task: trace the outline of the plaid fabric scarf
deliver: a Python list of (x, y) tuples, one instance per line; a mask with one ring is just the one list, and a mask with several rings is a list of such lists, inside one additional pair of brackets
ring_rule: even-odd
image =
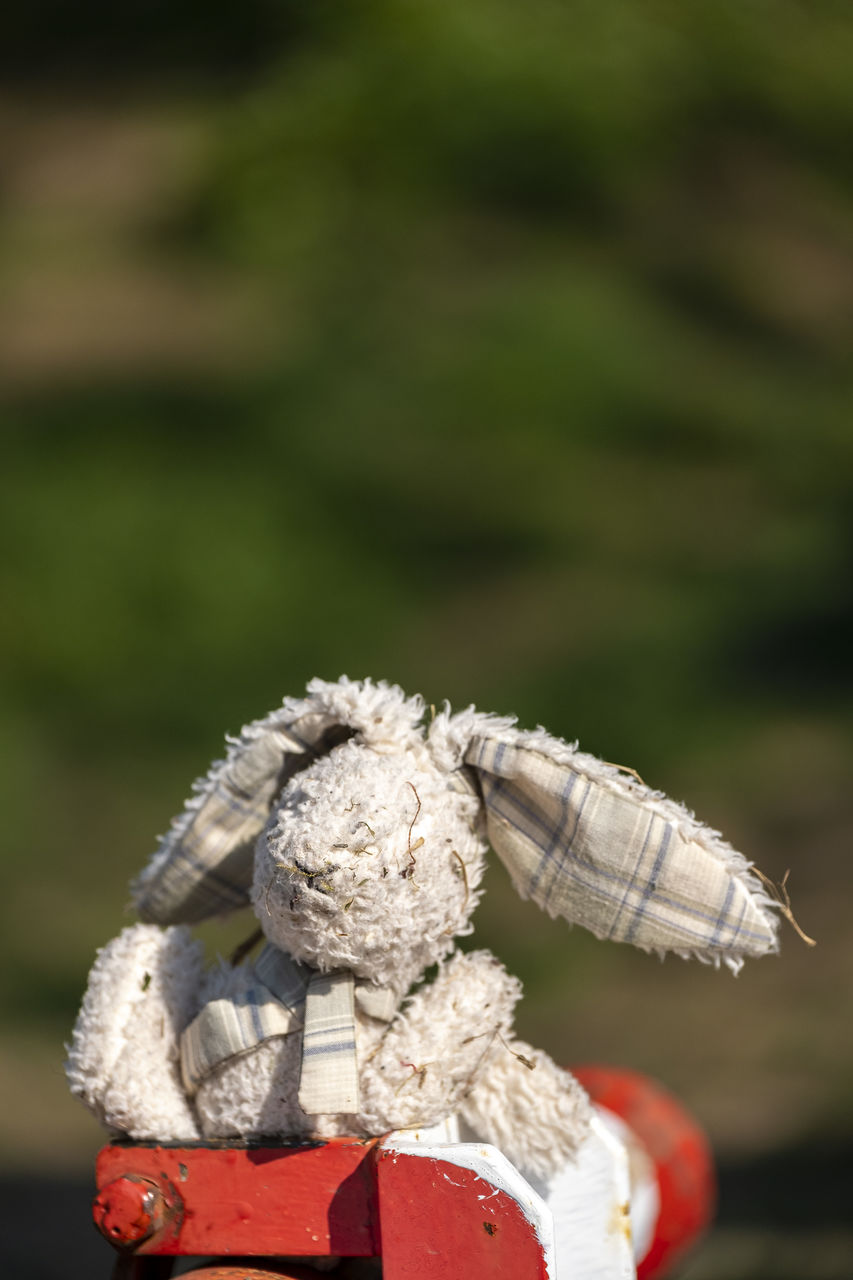
[(204, 1080), (225, 1063), (271, 1038), (302, 1030), (302, 1062), (298, 1096), (300, 1108), (307, 1114), (352, 1114), (359, 1111), (355, 1016), (355, 1004), (369, 1016), (390, 1023), (400, 1002), (393, 991), (358, 982), (349, 970), (323, 974), (298, 962), (271, 944), (266, 945), (255, 963), (256, 982), (238, 997), (221, 998), (208, 1003), (181, 1036), (180, 1051), (182, 1076), (188, 1093), (193, 1096)]

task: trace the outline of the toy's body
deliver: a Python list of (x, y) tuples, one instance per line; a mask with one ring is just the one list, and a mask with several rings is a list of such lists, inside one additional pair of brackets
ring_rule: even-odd
[[(474, 712), (441, 713), (422, 731), (423, 704), (392, 687), (343, 681), (311, 683), (308, 696), (248, 728), (211, 772), (135, 886), (136, 905), (148, 923), (127, 929), (99, 955), (74, 1035), (68, 1067), (72, 1087), (109, 1128), (139, 1139), (367, 1137), (460, 1115), (480, 1141), (494, 1143), (525, 1175), (547, 1177), (565, 1167), (589, 1131), (591, 1109), (583, 1090), (545, 1055), (516, 1040), (511, 1024), (520, 986), (488, 952), (458, 953), (453, 939), (470, 932), (488, 843), (499, 853), (521, 894), (605, 937), (739, 967), (744, 957), (776, 950), (774, 906), (744, 860), (683, 809), (608, 766), (545, 734)], [(186, 925), (250, 900), (267, 944), (254, 959), (206, 972)], [(436, 963), (433, 982), (417, 986)]]

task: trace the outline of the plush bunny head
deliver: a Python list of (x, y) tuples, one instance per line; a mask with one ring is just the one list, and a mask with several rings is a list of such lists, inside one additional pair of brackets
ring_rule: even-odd
[(619, 770), (540, 730), (521, 732), (510, 719), (445, 710), (423, 729), (423, 702), (383, 683), (343, 679), (334, 683), (312, 680), (305, 700), (286, 699), (280, 710), (249, 726), (231, 743), (226, 760), (214, 766), (133, 888), (142, 917), (162, 923), (199, 920), (251, 901), (267, 939), (317, 970), (348, 969), (359, 977), (403, 992), (424, 969), (450, 952), (454, 936), (469, 932), (488, 841), (506, 865), (521, 896), (533, 898), (543, 909), (589, 928), (596, 936), (739, 968), (745, 957), (777, 950), (775, 906), (745, 859), (683, 808)]
[(485, 840), (477, 834), (479, 801), (471, 787), (451, 788), (451, 775), (437, 767), (422, 743), (386, 751), (352, 738), (306, 768), (287, 784), (257, 845), (252, 896), (256, 914), (267, 939), (300, 960), (320, 970), (347, 968), (359, 977), (404, 991), (424, 970), (450, 952), (454, 936), (468, 932), (484, 866)]

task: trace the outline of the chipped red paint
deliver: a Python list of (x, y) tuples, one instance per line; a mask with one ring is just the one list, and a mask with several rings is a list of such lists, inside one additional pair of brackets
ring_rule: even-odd
[[(466, 1273), (485, 1280), (546, 1280), (543, 1248), (527, 1215), (512, 1195), (492, 1185), (475, 1172), (441, 1159), (378, 1148), (377, 1144), (343, 1139), (308, 1147), (174, 1147), (143, 1144), (119, 1144), (102, 1149), (97, 1166), (96, 1221), (112, 1243), (133, 1255), (345, 1256), (360, 1257), (382, 1254), (384, 1280), (458, 1280), (460, 1259), (464, 1259)], [(266, 1269), (220, 1266), (193, 1273), (201, 1280), (227, 1280), (231, 1276), (302, 1276), (299, 1267), (279, 1271), (271, 1262)], [(142, 1204), (159, 1208), (156, 1220), (142, 1212)]]
[(289, 1265), (272, 1265), (261, 1268), (251, 1266), (231, 1264), (207, 1266), (191, 1271), (188, 1275), (189, 1280), (319, 1280), (320, 1273), (314, 1268)]
[(93, 1217), (100, 1231), (113, 1245), (124, 1246), (140, 1243), (162, 1228), (168, 1217), (169, 1207), (157, 1183), (136, 1174), (129, 1174), (117, 1178), (102, 1186), (93, 1203)]
[(660, 1208), (651, 1245), (637, 1267), (638, 1280), (660, 1280), (704, 1232), (713, 1218), (716, 1196), (714, 1165), (708, 1140), (698, 1124), (674, 1097), (649, 1078), (628, 1070), (595, 1066), (573, 1067), (572, 1071), (596, 1104), (613, 1113), (623, 1120), (647, 1152), (655, 1168), (660, 1198)]
[(531, 1222), (515, 1198), (487, 1182), (474, 1171), (443, 1160), (391, 1150), (377, 1153), (377, 1167), (381, 1212), (381, 1243), (384, 1280), (458, 1280), (461, 1274), (483, 1280), (546, 1280), (547, 1273), (543, 1248)]
[[(187, 1147), (146, 1144), (118, 1144), (105, 1147), (99, 1154), (96, 1171), (99, 1205), (109, 1186), (141, 1178), (153, 1185), (166, 1208), (160, 1227), (141, 1239), (130, 1212), (110, 1217), (111, 1226), (125, 1222), (125, 1232), (104, 1232), (113, 1244), (147, 1254), (218, 1255), (371, 1256), (378, 1252), (371, 1153), (374, 1143), (343, 1139), (309, 1146), (243, 1147)], [(104, 1218), (95, 1218), (102, 1231)]]
[[(275, 1276), (301, 1280), (313, 1272), (271, 1261), (278, 1257), (382, 1257), (384, 1280), (458, 1280), (460, 1273), (487, 1280), (546, 1280), (544, 1249), (531, 1218), (514, 1195), (453, 1161), (349, 1138), (307, 1146), (175, 1145), (120, 1143), (103, 1148), (98, 1158), (94, 1218), (104, 1236), (123, 1252), (128, 1278), (137, 1266), (167, 1266), (170, 1255), (257, 1257), (258, 1267), (222, 1263), (191, 1273), (200, 1280), (264, 1280)], [(583, 1067), (573, 1070), (596, 1103), (626, 1123), (654, 1163), (661, 1204), (652, 1244), (638, 1266), (638, 1280), (660, 1280), (709, 1223), (714, 1203), (714, 1172), (707, 1141), (698, 1125), (672, 1096), (644, 1076), (618, 1069)]]

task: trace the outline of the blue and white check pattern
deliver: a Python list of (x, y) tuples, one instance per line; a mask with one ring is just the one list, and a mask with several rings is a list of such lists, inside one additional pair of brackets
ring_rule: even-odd
[(272, 993), (260, 983), (236, 997), (218, 999), (208, 1003), (181, 1036), (180, 1047), (181, 1073), (187, 1093), (192, 1097), (203, 1082), (220, 1066), (273, 1037), (286, 1035), (302, 1026), (302, 1017), (280, 1003)]
[(276, 797), (291, 774), (304, 767), (330, 725), (328, 716), (309, 714), (286, 726), (271, 717), (250, 727), (230, 746), (226, 761), (214, 766), (207, 778), (197, 784), (197, 794), (163, 839), (150, 867), (139, 878), (134, 887), (135, 904), (143, 920), (162, 924), (193, 923), (243, 907), (248, 903), (253, 870), (254, 843), (267, 821)]
[(339, 972), (328, 974), (317, 974), (312, 977), (306, 992), (301, 1071), (298, 1098), (300, 1106), (306, 1114), (356, 1113), (359, 1109), (358, 1070), (355, 1033), (354, 982), (351, 972)]
[(267, 943), (254, 965), (256, 982), (239, 997), (217, 999), (208, 1003), (184, 1032), (180, 1044), (182, 1077), (191, 1097), (207, 1077), (221, 1066), (269, 1039), (302, 1030), (302, 1064), (299, 1088), (299, 1104), (307, 1114), (353, 1114), (359, 1110), (355, 1015), (355, 998), (364, 1012), (383, 1021), (391, 1021), (400, 1002), (392, 991), (355, 983), (352, 973), (344, 970), (325, 975), (299, 963), (279, 949)]
[(589, 928), (596, 936), (631, 943), (645, 949), (682, 951), (714, 958), (765, 953), (775, 948), (775, 921), (764, 908), (758, 883), (752, 884), (746, 862), (708, 831), (690, 831), (676, 805), (656, 803), (652, 792), (611, 780), (602, 765), (600, 776), (515, 742), (479, 737), (472, 740), (464, 760), (479, 773), (491, 844), (507, 867), (519, 892), (549, 912)]

